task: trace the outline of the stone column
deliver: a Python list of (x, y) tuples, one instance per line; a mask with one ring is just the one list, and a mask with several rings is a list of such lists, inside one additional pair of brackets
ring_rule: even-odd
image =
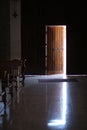
[(11, 61), (13, 59), (21, 59), (21, 0), (10, 0), (10, 57)]

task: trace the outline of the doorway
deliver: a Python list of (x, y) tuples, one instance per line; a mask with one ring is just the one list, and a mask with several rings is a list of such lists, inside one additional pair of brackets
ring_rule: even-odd
[(66, 25), (46, 25), (45, 28), (45, 74), (66, 74)]

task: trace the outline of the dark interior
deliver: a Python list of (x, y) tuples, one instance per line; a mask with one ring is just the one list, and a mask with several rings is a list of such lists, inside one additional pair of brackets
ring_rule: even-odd
[[(45, 25), (66, 25), (67, 27), (67, 74), (87, 74), (87, 64), (86, 55), (87, 45), (86, 32), (87, 28), (86, 23), (87, 23), (86, 16), (87, 9), (85, 3), (83, 4), (79, 3), (79, 5), (72, 2), (68, 2), (68, 5), (66, 2), (60, 1), (62, 2), (52, 1), (45, 1), (31, 0), (33, 1), (26, 0), (22, 0), (21, 3), (21, 43), (22, 49), (21, 47), (22, 53), (22, 59), (27, 59), (26, 66), (27, 64), (26, 70), (26, 74), (44, 74), (45, 70), (45, 65), (44, 67), (45, 61), (45, 56), (44, 52), (45, 48)], [(0, 46), (0, 60), (4, 60), (9, 59), (10, 55), (10, 49), (9, 51), (10, 43), (10, 6), (9, 1), (0, 1)]]

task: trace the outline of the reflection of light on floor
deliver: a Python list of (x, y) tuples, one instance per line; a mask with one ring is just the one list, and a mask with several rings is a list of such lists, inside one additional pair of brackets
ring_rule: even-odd
[(0, 103), (0, 124), (2, 124), (2, 117), (1, 117), (4, 113), (4, 105), (1, 101)]
[(6, 107), (6, 109), (3, 102), (0, 102), (0, 124), (1, 124), (5, 123), (2, 121), (7, 121), (7, 123), (10, 119), (10, 109), (8, 104)]
[(63, 102), (62, 106), (61, 110), (62, 108), (62, 118), (61, 119), (57, 119), (51, 120), (48, 124), (48, 126), (54, 126), (61, 125), (65, 125), (66, 123), (66, 106), (67, 96), (67, 92), (66, 88), (67, 88), (66, 84), (68, 83), (64, 82), (62, 87), (63, 89), (62, 90), (63, 96), (62, 100), (63, 100), (62, 104)]

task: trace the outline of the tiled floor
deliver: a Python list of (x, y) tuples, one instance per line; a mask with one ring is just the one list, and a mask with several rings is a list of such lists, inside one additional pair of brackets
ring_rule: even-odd
[[(0, 98), (0, 130), (87, 130), (87, 76), (80, 76), (82, 75), (74, 76), (68, 76), (65, 78), (73, 78), (77, 80), (78, 81), (62, 82), (58, 82), (53, 80), (53, 82), (39, 82), (39, 79), (58, 79), (63, 78), (63, 76), (55, 75), (44, 76), (34, 75), (36, 76), (29, 75), (31, 76), (26, 76), (24, 84), (24, 86), (20, 86), (16, 92), (15, 85), (14, 83), (13, 88), (14, 89), (9, 92), (9, 88), (6, 88), (6, 94), (3, 100), (1, 95)], [(3, 84), (0, 84), (0, 90), (2, 85)]]

